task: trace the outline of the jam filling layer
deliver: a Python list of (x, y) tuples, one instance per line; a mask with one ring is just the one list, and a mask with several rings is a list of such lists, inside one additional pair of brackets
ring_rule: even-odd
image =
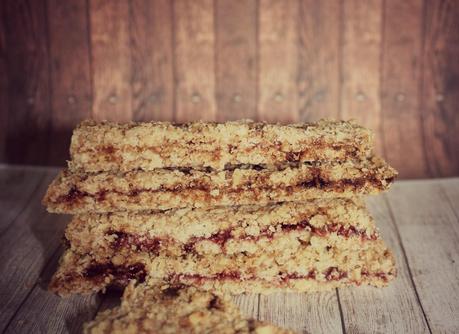
[[(374, 176), (369, 176), (352, 179), (342, 179), (338, 181), (334, 181), (326, 180), (319, 175), (315, 175), (312, 179), (280, 188), (272, 187), (253, 187), (250, 183), (238, 188), (225, 188), (219, 189), (223, 192), (230, 193), (239, 193), (245, 191), (272, 191), (276, 189), (284, 189), (288, 192), (293, 192), (295, 189), (302, 188), (306, 189), (313, 188), (329, 191), (343, 192), (346, 189), (356, 190), (363, 188), (366, 184), (370, 184), (375, 188), (381, 190), (386, 189), (382, 180)], [(179, 193), (185, 190), (191, 190), (202, 191), (210, 194), (213, 188), (211, 184), (196, 182), (192, 182), (189, 184), (178, 184), (170, 186), (162, 186), (157, 189), (152, 189), (136, 188), (132, 189), (128, 192), (123, 192), (115, 190), (101, 190), (93, 194), (80, 190), (76, 185), (72, 185), (67, 193), (58, 197), (56, 200), (57, 203), (70, 203), (75, 202), (85, 197), (94, 198), (97, 202), (101, 202), (105, 200), (107, 194), (115, 194), (124, 196), (135, 197), (142, 193), (147, 193), (170, 192)], [(383, 180), (389, 184), (395, 179), (391, 177)]]
[[(174, 240), (154, 237), (150, 237), (145, 234), (133, 234), (125, 232), (112, 230), (111, 229), (106, 232), (106, 236), (116, 236), (115, 240), (110, 245), (112, 249), (117, 250), (122, 248), (131, 249), (133, 245), (137, 251), (148, 252), (154, 254), (159, 254), (160, 250), (167, 247), (168, 244), (176, 242)], [(310, 224), (307, 219), (295, 224), (283, 224), (279, 226), (282, 233), (286, 233), (305, 230), (310, 231), (311, 234), (321, 237), (325, 237), (331, 233), (335, 233), (340, 236), (346, 238), (357, 236), (363, 241), (368, 240), (377, 240), (379, 235), (375, 232), (369, 236), (364, 229), (358, 229), (354, 226), (350, 226), (346, 227), (342, 225), (334, 223), (325, 225), (321, 227), (316, 227)], [(208, 237), (193, 237), (185, 244), (182, 247), (184, 253), (188, 253), (195, 252), (195, 247), (198, 242), (205, 241), (213, 242), (219, 246), (224, 250), (226, 243), (231, 240), (246, 241), (257, 241), (262, 238), (266, 238), (271, 240), (275, 238), (275, 234), (279, 232), (278, 228), (274, 232), (267, 228), (262, 231), (256, 236), (245, 236), (236, 238), (231, 235), (231, 228), (217, 232)]]
[[(85, 279), (93, 280), (98, 282), (109, 276), (113, 277), (113, 282), (118, 285), (126, 285), (130, 280), (135, 279), (141, 282), (145, 281), (147, 275), (146, 270), (144, 265), (140, 263), (136, 263), (129, 266), (117, 266), (111, 263), (93, 263), (82, 273)], [(196, 274), (173, 274), (166, 279), (171, 282), (175, 282), (192, 281), (196, 284), (202, 284), (208, 281), (235, 281), (246, 280), (250, 281), (257, 280), (257, 276), (241, 278), (241, 272), (233, 271), (219, 273), (211, 276), (207, 276)], [(307, 274), (291, 273), (287, 273), (279, 272), (277, 276), (274, 280), (281, 284), (294, 280), (315, 280), (319, 273), (316, 269), (311, 269)], [(330, 267), (321, 273), (326, 281), (339, 281), (348, 278), (348, 273), (336, 267)], [(371, 273), (362, 268), (361, 275), (368, 278), (372, 277), (388, 282), (391, 273), (379, 272)]]

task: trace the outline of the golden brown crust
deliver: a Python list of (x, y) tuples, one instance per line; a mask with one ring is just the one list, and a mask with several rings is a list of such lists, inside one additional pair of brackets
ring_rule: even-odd
[(209, 166), (220, 170), (227, 164), (274, 164), (285, 161), (346, 160), (350, 158), (363, 158), (369, 155), (372, 149), (372, 132), (352, 122), (322, 120), (316, 123), (308, 123), (287, 125), (258, 123), (247, 121), (226, 122), (221, 124), (198, 122), (179, 125), (163, 122), (152, 122), (120, 124), (105, 122), (84, 121), (74, 131), (70, 148), (72, 160), (69, 165), (70, 169), (89, 172), (110, 171), (126, 171), (139, 169), (148, 170), (171, 167), (196, 167)]
[[(103, 260), (95, 260), (95, 255), (81, 255), (69, 250), (63, 256), (59, 270), (53, 277), (50, 288), (59, 294), (64, 295), (71, 293), (85, 293), (102, 290), (110, 286), (125, 286), (130, 279), (142, 280), (152, 278), (181, 283), (188, 283), (198, 286), (208, 287), (231, 286), (236, 289), (239, 282), (239, 290), (227, 291), (233, 293), (242, 293), (244, 286), (256, 288), (244, 292), (264, 293), (276, 291), (289, 290), (301, 292), (336, 287), (336, 281), (343, 285), (368, 283), (374, 285), (383, 285), (395, 276), (394, 258), (381, 240), (362, 240), (356, 237), (345, 238), (332, 234), (326, 237), (306, 235), (300, 232), (295, 234), (290, 234), (290, 239), (276, 238), (265, 245), (257, 253), (249, 254), (243, 251), (232, 255), (222, 254), (198, 255), (191, 253), (181, 257), (154, 255), (144, 252), (133, 253), (126, 257), (119, 254)], [(313, 284), (308, 281), (315, 281), (320, 284)]]
[(224, 171), (212, 171), (168, 169), (122, 173), (74, 173), (66, 170), (58, 176), (50, 186), (43, 202), (49, 211), (60, 213), (109, 212), (129, 210), (166, 210), (171, 208), (192, 207), (203, 207), (258, 204), (263, 205), (275, 202), (288, 201), (305, 201), (312, 198), (351, 197), (358, 195), (378, 193), (388, 188), (396, 175), (396, 171), (389, 166), (381, 159), (375, 157), (360, 161), (310, 163), (293, 166), (288, 165), (281, 168), (240, 168)]
[(376, 239), (378, 234), (372, 219), (360, 199), (338, 199), (317, 199), (302, 203), (282, 203), (266, 206), (225, 207), (206, 209), (181, 209), (162, 212), (123, 212), (107, 214), (90, 213), (74, 216), (67, 228), (65, 234), (72, 250), (80, 254), (91, 253), (99, 260), (118, 254), (127, 257), (133, 252), (145, 251), (154, 254), (167, 254), (173, 256), (183, 256), (190, 252), (198, 254), (214, 254), (223, 253), (228, 255), (243, 251), (249, 253), (258, 252), (269, 243), (270, 250), (274, 247), (273, 239), (284, 238), (286, 243), (295, 234), (302, 231), (304, 240), (314, 235), (325, 236), (333, 234), (344, 237), (357, 236), (364, 240)]
[(243, 334), (247, 333), (262, 334), (287, 334), (293, 332), (278, 327), (243, 317), (237, 307), (231, 302), (230, 298), (219, 294), (213, 293), (182, 285), (170, 285), (160, 282), (147, 282), (149, 284), (129, 285), (123, 294), (121, 306), (99, 313), (95, 319), (84, 326), (84, 333), (88, 334), (145, 333), (165, 334), (186, 333), (208, 333)]

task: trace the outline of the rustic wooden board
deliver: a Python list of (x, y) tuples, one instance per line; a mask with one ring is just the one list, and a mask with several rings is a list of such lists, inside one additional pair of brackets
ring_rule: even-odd
[(50, 76), (52, 90), (51, 99), (51, 127), (60, 130), (50, 132), (49, 164), (59, 165), (63, 159), (69, 160), (68, 148), (72, 131), (75, 125), (82, 120), (90, 117), (91, 113), (92, 83), (91, 76), (88, 13), (87, 3), (79, 0), (62, 1), (58, 0), (49, 0), (47, 8), (48, 16), (50, 48)]
[(459, 96), (458, 82), (459, 78), (459, 30), (457, 24), (459, 20), (459, 4), (455, 1), (447, 1), (434, 0), (425, 2), (425, 35), (423, 59), (424, 72), (422, 90), (423, 101), (422, 106), (422, 116), (424, 128), (424, 137), (431, 176), (450, 176), (457, 175), (459, 170), (459, 137), (457, 133), (459, 129), (459, 119), (457, 115)]
[[(8, 52), (3, 56), (6, 62), (6, 73), (8, 77), (7, 94), (8, 105), (0, 105), (0, 113), (8, 113), (6, 139), (6, 154), (10, 163), (26, 163), (42, 165), (47, 163), (49, 144), (50, 94), (49, 77), (49, 42), (47, 33), (46, 0), (29, 1), (10, 1), (2, 2), (2, 12), (1, 25), (4, 30), (4, 42)], [(33, 142), (33, 146), (28, 144)]]
[(90, 2), (90, 31), (93, 98), (92, 116), (96, 119), (103, 120), (110, 120), (127, 121), (132, 119), (131, 63), (129, 29), (129, 3), (125, 1), (109, 1), (98, 0)]
[[(343, 1), (342, 22), (342, 60), (341, 117), (345, 119), (353, 118), (376, 132), (380, 129), (381, 116), (380, 91), (380, 54), (382, 11), (382, 1), (368, 1), (351, 0)], [(376, 143), (376, 151), (381, 154), (382, 150), (381, 138), (378, 137)]]
[(224, 0), (215, 2), (215, 39), (216, 93), (218, 110), (217, 117), (218, 121), (233, 120), (244, 118), (256, 119), (257, 83), (257, 64), (256, 60), (257, 44), (257, 4), (255, 0), (244, 1)]
[[(459, 179), (398, 182), (387, 195), (369, 198), (369, 208), (376, 220), (384, 239), (393, 250), (397, 261), (398, 277), (389, 287), (382, 289), (367, 287), (349, 288), (323, 293), (307, 294), (243, 295), (233, 298), (245, 314), (306, 333), (360, 333), (383, 332), (412, 333), (457, 333), (459, 329), (459, 298), (455, 292), (458, 288), (459, 272), (457, 264), (459, 260)], [(80, 333), (83, 322), (93, 318), (97, 312), (119, 304), (119, 294), (99, 295), (82, 297), (60, 298), (46, 291), (48, 281), (55, 269), (61, 252), (60, 239), (69, 217), (47, 214), (40, 203), (47, 185), (56, 173), (56, 169), (0, 166), (0, 297), (3, 302), (0, 306), (0, 330), (9, 333), (50, 332)]]
[(214, 46), (215, 42), (214, 25), (214, 3), (209, 0), (198, 0), (194, 1), (176, 0), (174, 4), (174, 41), (176, 93), (175, 98), (175, 119), (180, 122), (196, 120), (212, 121), (216, 119), (215, 80), (215, 61)]
[(340, 102), (341, 40), (340, 36), (342, 3), (334, 0), (328, 1), (302, 0), (300, 4), (299, 11), (300, 19), (298, 23), (299, 35), (299, 43), (297, 79), (299, 120), (304, 121), (317, 120), (324, 117), (340, 118)]
[[(422, 127), (421, 118), (419, 113), (421, 101), (421, 81), (422, 57), (420, 56), (422, 48), (422, 22), (423, 2), (416, 0), (403, 1), (389, 0), (384, 2), (383, 35), (381, 54), (381, 105), (382, 109), (381, 130), (381, 138), (384, 155), (387, 159), (399, 172), (401, 177), (421, 177), (428, 174), (425, 147), (422, 143)], [(406, 150), (403, 143), (420, 143), (410, 149), (410, 159), (406, 159)], [(384, 19), (388, 17), (392, 18), (390, 24)], [(414, 86), (413, 82), (419, 83)]]
[(172, 2), (167, 0), (152, 1), (148, 0), (131, 1), (130, 24), (130, 48), (132, 63), (132, 105), (133, 119), (138, 121), (149, 120), (172, 121), (174, 114), (174, 97), (172, 28)]
[[(440, 184), (436, 181), (414, 182), (415, 181), (396, 185), (388, 197), (388, 201), (398, 228), (412, 278), (432, 332), (459, 332), (459, 296), (456, 292), (459, 287), (459, 233), (458, 219), (453, 209), (452, 202), (447, 197)], [(457, 206), (457, 202), (453, 204)]]
[(285, 1), (279, 0), (266, 0), (259, 3), (258, 33), (258, 117), (264, 121), (277, 122), (292, 122), (298, 120), (298, 98), (296, 81), (298, 70), (297, 66), (298, 60), (298, 30), (296, 29), (299, 18), (298, 14), (299, 6), (298, 0)]

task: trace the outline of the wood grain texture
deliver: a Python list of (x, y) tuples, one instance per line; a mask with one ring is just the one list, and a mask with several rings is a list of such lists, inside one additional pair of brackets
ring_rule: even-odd
[(4, 17), (3, 11), (4, 7), (0, 5), (0, 18), (2, 18), (0, 21), (0, 161), (7, 161), (6, 148), (7, 150), (6, 143), (8, 127), (8, 81), (7, 60), (7, 56), (8, 48), (7, 50), (5, 31), (3, 16)]
[(433, 181), (413, 181), (402, 184), (396, 184), (388, 197), (388, 201), (398, 228), (413, 280), (432, 332), (437, 333), (457, 333), (459, 329), (459, 295), (453, 292), (459, 288), (459, 268), (457, 264), (459, 260), (459, 229), (458, 218), (440, 185)]
[(216, 91), (218, 111), (217, 120), (221, 121), (245, 118), (256, 119), (257, 64), (256, 60), (257, 44), (257, 2), (253, 0), (224, 0), (215, 2), (215, 35), (216, 42), (215, 46), (216, 68)]
[(214, 29), (214, 3), (209, 0), (198, 0), (194, 1), (176, 0), (174, 4), (175, 77), (176, 83), (175, 102), (176, 100), (175, 121), (182, 122), (196, 120), (204, 120), (211, 121), (216, 119), (217, 112), (215, 94), (215, 67), (214, 46), (215, 42)]
[(49, 0), (47, 5), (50, 46), (50, 69), (52, 93), (51, 98), (51, 127), (57, 130), (51, 131), (48, 163), (59, 166), (64, 156), (67, 161), (69, 157), (68, 149), (72, 130), (81, 120), (91, 117), (91, 100), (92, 96), (90, 61), (90, 53), (88, 23), (88, 10), (86, 2), (78, 0), (61, 1), (57, 0)]
[(43, 171), (37, 170), (32, 170), (19, 167), (15, 168), (0, 167), (0, 212), (2, 213), (0, 217), (0, 236), (9, 228), (23, 211), (33, 196), (36, 196), (37, 187), (40, 185), (45, 175)]
[(299, 2), (295, 0), (284, 1), (280, 0), (267, 0), (259, 2), (258, 17), (258, 106), (257, 111), (259, 119), (271, 122), (292, 122), (298, 120), (298, 95), (297, 86), (298, 64), (298, 32), (297, 28), (299, 17)]
[[(26, 299), (9, 323), (4, 333), (81, 333), (84, 322), (91, 320), (95, 315), (100, 303), (100, 297), (97, 295), (75, 296), (71, 296), (63, 298), (47, 291), (47, 286), (52, 275), (57, 267), (59, 258), (63, 250), (62, 248), (61, 251), (55, 252), (52, 259), (41, 274), (39, 279)], [(47, 315), (45, 318), (43, 314)]]
[[(341, 117), (346, 120), (352, 118), (376, 132), (380, 131), (381, 121), (380, 82), (380, 65), (382, 14), (382, 1), (378, 0), (363, 1), (355, 0), (343, 1), (342, 32), (342, 73), (341, 102)], [(382, 153), (381, 137), (376, 137), (376, 152)]]
[(397, 268), (397, 278), (386, 289), (379, 289), (371, 287), (362, 287), (347, 289), (339, 289), (339, 293), (346, 333), (429, 333), (429, 329), (421, 307), (418, 302), (415, 288), (412, 283), (409, 270), (405, 262), (405, 258), (398, 235), (396, 224), (392, 219), (389, 208), (383, 197), (370, 197), (367, 201), (368, 207), (379, 228), (383, 239), (395, 255)]
[(7, 94), (8, 94), (7, 109), (2, 105), (2, 113), (8, 112), (7, 124), (8, 130), (6, 137), (6, 155), (9, 162), (22, 164), (29, 163), (42, 165), (47, 163), (49, 139), (50, 99), (49, 74), (49, 62), (46, 5), (45, 0), (29, 1), (22, 0), (18, 1), (2, 1), (2, 24), (4, 28), (4, 42), (8, 50), (6, 57), (6, 70), (8, 78)]
[[(0, 237), (0, 281), (0, 295), (4, 297), (0, 306), (0, 331), (6, 327), (17, 310), (27, 298), (38, 280), (47, 262), (51, 259), (52, 255), (58, 247), (61, 239), (67, 217), (63, 216), (49, 216), (41, 204), (41, 199), (48, 185), (55, 175), (55, 171), (51, 171), (42, 180), (34, 198), (28, 204), (6, 231)], [(46, 224), (42, 223), (46, 218)]]
[[(419, 113), (421, 97), (421, 84), (423, 29), (423, 2), (416, 0), (403, 1), (385, 0), (383, 9), (384, 15), (381, 67), (381, 90), (382, 118), (381, 139), (384, 155), (388, 160), (399, 172), (401, 177), (409, 177), (416, 178), (428, 175), (426, 156), (424, 150), (421, 118)], [(410, 153), (410, 159), (406, 158), (406, 144), (411, 142)]]
[(301, 18), (298, 23), (299, 29), (298, 69), (297, 73), (299, 116), (299, 121), (313, 121), (324, 117), (339, 118), (340, 106), (340, 64), (341, 60), (340, 39), (341, 15), (342, 3), (336, 0), (326, 1), (302, 0), (300, 3), (299, 14)]
[(436, 0), (425, 2), (425, 37), (423, 61), (424, 65), (424, 73), (422, 94), (423, 98), (422, 111), (426, 151), (428, 155), (428, 163), (432, 176), (450, 176), (459, 174), (459, 138), (456, 134), (459, 130), (459, 119), (457, 111), (459, 100), (459, 6), (457, 1), (443, 1)]
[(92, 65), (94, 97), (92, 115), (95, 119), (106, 120), (128, 121), (132, 119), (131, 60), (129, 30), (129, 2), (121, 0), (106, 1), (102, 0), (90, 1), (90, 25), (91, 47), (91, 61)]
[(174, 98), (172, 30), (172, 1), (162, 0), (157, 1), (143, 0), (131, 1), (130, 30), (131, 41), (130, 48), (132, 59), (132, 105), (133, 119), (138, 121), (151, 120), (172, 121), (174, 116)]
[(260, 295), (259, 316), (260, 320), (265, 320), (296, 331), (300, 333), (342, 333), (342, 329), (339, 308), (335, 291), (329, 292), (304, 294), (280, 293), (269, 295)]
[(243, 294), (241, 295), (233, 296), (233, 301), (240, 309), (242, 313), (243, 314), (248, 317), (256, 319), (259, 317), (259, 305), (260, 295), (258, 294)]

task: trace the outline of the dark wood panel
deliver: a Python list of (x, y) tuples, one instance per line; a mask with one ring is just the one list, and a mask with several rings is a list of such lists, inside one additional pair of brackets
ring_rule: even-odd
[(72, 130), (81, 120), (91, 117), (91, 82), (89, 36), (88, 25), (88, 10), (86, 2), (78, 0), (69, 0), (65, 1), (55, 0), (48, 0), (48, 13), (50, 46), (51, 102), (51, 123), (52, 129), (50, 139), (49, 162), (54, 165), (62, 163), (63, 158), (69, 159), (68, 149)]
[[(379, 134), (381, 123), (380, 84), (380, 68), (382, 13), (382, 0), (372, 1), (348, 0), (343, 2), (342, 48), (342, 76), (341, 99), (341, 117), (347, 120), (352, 118)], [(376, 149), (377, 153), (382, 153), (382, 142), (380, 136), (376, 137)]]
[(174, 114), (174, 97), (172, 35), (172, 2), (167, 0), (152, 1), (148, 0), (131, 1), (130, 30), (131, 41), (130, 48), (132, 60), (132, 106), (133, 118), (138, 121), (154, 119), (164, 121), (172, 121)]
[(129, 2), (120, 0), (107, 1), (103, 0), (90, 1), (90, 28), (94, 99), (92, 111), (92, 114), (95, 119), (102, 119), (124, 121), (132, 120), (131, 64), (129, 29)]
[(8, 126), (8, 82), (7, 61), (7, 57), (8, 49), (6, 43), (5, 29), (4, 22), (4, 15), (3, 11), (4, 7), (0, 5), (0, 72), (0, 162), (8, 160), (6, 154), (6, 137)]
[(46, 4), (45, 0), (21, 1), (2, 1), (2, 19), (5, 37), (5, 44), (8, 50), (6, 57), (6, 71), (8, 78), (7, 92), (8, 96), (8, 111), (3, 109), (4, 113), (8, 112), (8, 128), (6, 142), (6, 154), (8, 162), (23, 164), (27, 163), (34, 164), (46, 164), (48, 160), (50, 107), (49, 64)]
[(426, 149), (430, 173), (435, 176), (459, 175), (459, 116), (458, 112), (459, 102), (459, 6), (457, 1), (444, 1), (434, 0), (426, 2), (424, 58), (423, 57), (424, 69), (423, 88), (422, 92), (423, 100), (422, 111)]
[(459, 103), (459, 2), (442, 0), (424, 1), (373, 0), (369, 1), (259, 0), (212, 1), (158, 0), (113, 1), (43, 0), (4, 0), (0, 6), (0, 162), (36, 164), (63, 164), (68, 157), (68, 147), (71, 130), (79, 121), (88, 117), (121, 121), (138, 120), (171, 120), (180, 122), (200, 119), (221, 121), (244, 118), (285, 122), (309, 121), (325, 117), (354, 119), (376, 131), (376, 150), (399, 170), (402, 178), (459, 175), (459, 116), (456, 110)]
[(215, 42), (214, 29), (214, 12), (213, 1), (205, 0), (188, 1), (184, 0), (175, 0), (174, 5), (174, 20), (175, 64), (176, 94), (175, 95), (176, 107), (175, 120), (181, 122), (195, 120), (206, 120), (211, 121), (216, 119), (214, 46)]
[(258, 75), (258, 118), (273, 122), (292, 122), (298, 120), (298, 102), (297, 85), (298, 61), (298, 31), (297, 27), (299, 18), (299, 2), (295, 0), (284, 1), (280, 0), (261, 1), (259, 6), (258, 31), (259, 58)]
[[(385, 0), (384, 16), (385, 20), (383, 35), (381, 74), (382, 78), (381, 83), (382, 122), (381, 135), (381, 140), (383, 144), (383, 154), (400, 173), (401, 177), (420, 177), (428, 175), (422, 135), (421, 117), (419, 112), (421, 95), (420, 90), (422, 62), (421, 52), (422, 48), (422, 25), (423, 3), (417, 0), (401, 1)], [(407, 143), (411, 143), (409, 160), (406, 155)], [(390, 24), (386, 21), (390, 17)]]
[(256, 25), (257, 9), (257, 4), (255, 0), (224, 0), (215, 2), (215, 33), (216, 45), (215, 49), (216, 63), (216, 89), (218, 109), (217, 117), (219, 121), (247, 118), (256, 119), (256, 103), (257, 71), (256, 64), (257, 29)]
[(329, 1), (301, 0), (300, 5), (299, 35), (298, 85), (299, 121), (306, 121), (316, 120), (325, 117), (339, 118), (340, 98), (340, 34), (342, 5), (340, 1), (334, 0)]

